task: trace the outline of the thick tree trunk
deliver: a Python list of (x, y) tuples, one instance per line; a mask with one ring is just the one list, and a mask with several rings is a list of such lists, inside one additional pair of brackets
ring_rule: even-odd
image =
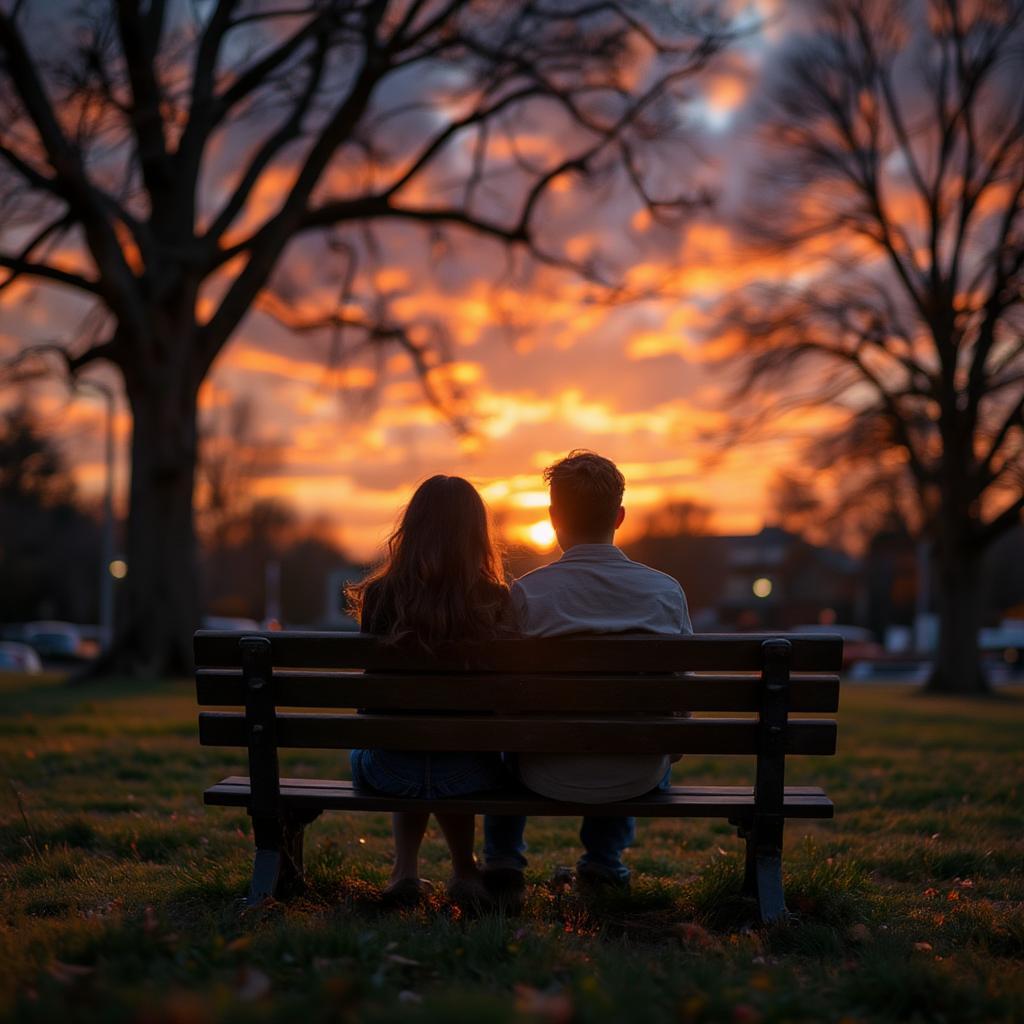
[(934, 666), (928, 685), (929, 691), (956, 694), (980, 694), (989, 692), (989, 686), (981, 665), (978, 632), (982, 617), (981, 552), (968, 545), (956, 545), (949, 543), (939, 549), (936, 595), (939, 621), (939, 635)]
[(127, 379), (133, 418), (130, 503), (128, 520), (126, 557), (128, 572), (118, 612), (116, 640), (107, 669), (152, 677), (192, 672), (191, 636), (199, 619), (196, 546), (192, 505), (197, 452), (196, 389), (171, 373), (147, 388)]

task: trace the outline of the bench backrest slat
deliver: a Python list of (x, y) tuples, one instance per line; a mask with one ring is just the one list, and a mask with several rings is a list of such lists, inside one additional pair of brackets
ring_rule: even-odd
[[(329, 708), (375, 707), (382, 710), (393, 709), (489, 711), (498, 708), (507, 712), (665, 712), (670, 711), (755, 712), (760, 710), (760, 676), (725, 675), (664, 678), (625, 673), (584, 677), (560, 674), (508, 675), (459, 674), (453, 675), (368, 674), (296, 670), (274, 670), (271, 692), (278, 707)], [(793, 676), (789, 691), (790, 712), (834, 712), (838, 709), (839, 681), (838, 675)], [(199, 669), (196, 674), (198, 705), (227, 707), (245, 704), (245, 692), (240, 669)]]
[[(277, 713), (277, 745), (286, 748), (346, 749), (368, 747), (429, 751), (447, 750), (585, 753), (671, 753), (752, 755), (757, 753), (759, 723), (754, 719), (610, 718), (571, 718), (561, 715), (556, 721), (542, 716), (439, 717), (416, 715), (346, 715)], [(836, 752), (836, 724), (832, 720), (790, 720), (785, 732), (785, 753), (827, 755)], [(203, 712), (199, 717), (200, 742), (204, 745), (245, 747), (247, 742), (244, 714), (231, 712)]]
[[(286, 632), (250, 633), (270, 640), (273, 668), (340, 669), (364, 669), (381, 672), (420, 671), (448, 672), (473, 671), (506, 674), (529, 673), (662, 673), (692, 671), (729, 672), (759, 672), (763, 664), (762, 642), (781, 636), (790, 642), (790, 671), (799, 672), (835, 673), (842, 668), (842, 640), (840, 636), (793, 634), (747, 634), (740, 637), (709, 634), (684, 637), (631, 634), (537, 639), (500, 640), (448, 652), (440, 651), (432, 656), (400, 650), (364, 633)], [(200, 630), (193, 641), (197, 667), (228, 668), (239, 666), (239, 633)]]

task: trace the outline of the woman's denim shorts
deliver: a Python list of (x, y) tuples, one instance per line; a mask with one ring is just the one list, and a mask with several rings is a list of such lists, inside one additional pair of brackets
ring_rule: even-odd
[(350, 751), (351, 778), (358, 789), (370, 789), (389, 795), (403, 797), (446, 798), (502, 788), (507, 784), (508, 776), (498, 754), (461, 752), (429, 753), (372, 749), (357, 749)]

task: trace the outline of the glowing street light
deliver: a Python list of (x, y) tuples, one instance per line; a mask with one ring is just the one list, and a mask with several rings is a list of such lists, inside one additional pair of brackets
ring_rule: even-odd
[(121, 580), (125, 578), (128, 570), (127, 563), (121, 559), (115, 559), (110, 562), (108, 567), (110, 576), (117, 580)]
[(752, 589), (754, 595), (759, 598), (763, 599), (769, 597), (773, 589), (772, 581), (768, 578), (764, 577), (760, 577), (753, 582)]

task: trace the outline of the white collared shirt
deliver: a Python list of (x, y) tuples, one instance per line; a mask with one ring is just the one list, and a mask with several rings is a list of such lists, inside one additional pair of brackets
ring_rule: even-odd
[[(519, 629), (524, 636), (547, 637), (583, 633), (616, 633), (642, 631), (664, 634), (693, 634), (684, 592), (675, 579), (631, 559), (613, 544), (581, 544), (568, 549), (559, 560), (527, 574), (512, 585), (511, 595)], [(635, 797), (656, 788), (669, 767), (669, 755), (597, 755), (521, 754), (518, 768), (525, 784), (537, 792), (555, 799), (577, 802), (603, 803)]]
[(580, 633), (612, 633), (642, 631), (664, 634), (692, 634), (692, 627), (683, 590), (674, 578), (630, 559), (614, 544), (578, 544), (567, 550), (559, 560), (528, 573), (512, 585), (511, 594), (520, 632), (525, 636), (546, 637)]

